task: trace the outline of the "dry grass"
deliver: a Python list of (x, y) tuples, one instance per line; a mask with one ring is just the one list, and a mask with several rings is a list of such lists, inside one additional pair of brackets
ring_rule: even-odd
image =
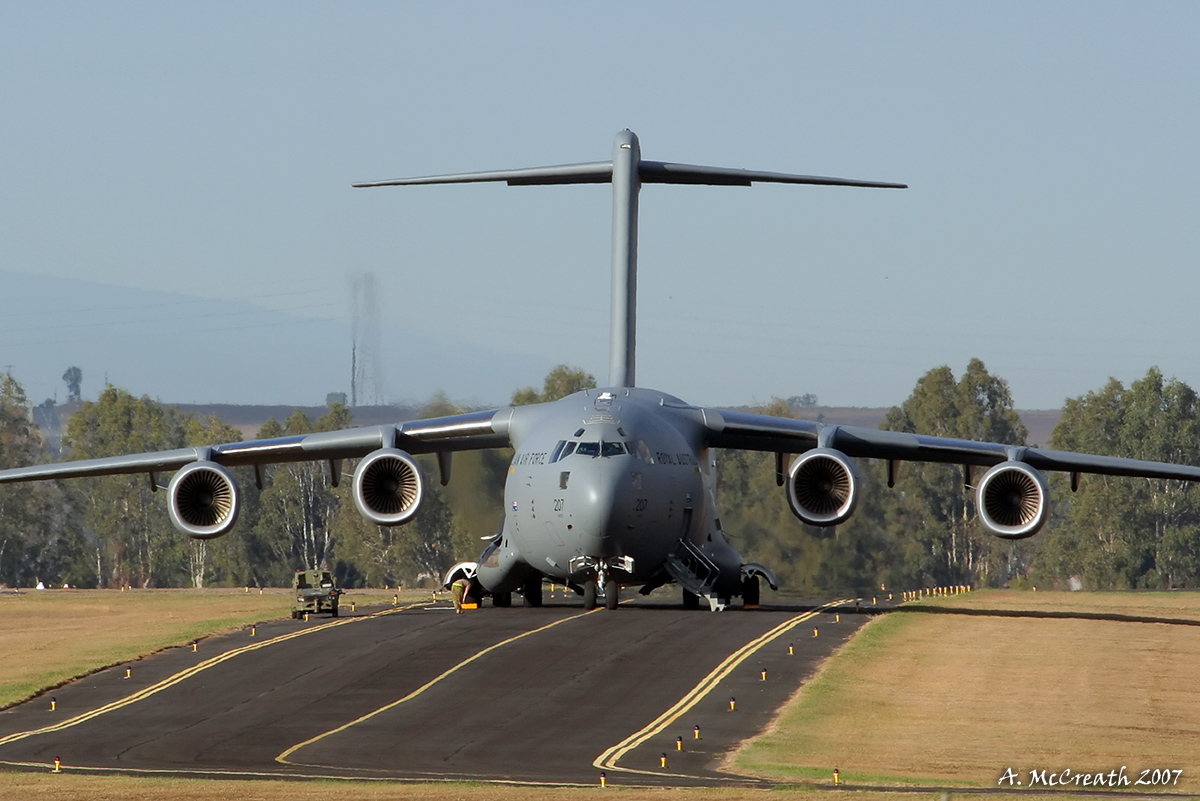
[[(4, 643), (4, 659), (0, 660), (0, 709), (25, 699), (44, 689), (113, 664), (130, 661), (162, 649), (290, 614), (291, 594), (287, 589), (268, 589), (262, 594), (240, 588), (191, 590), (59, 590), (8, 592), (0, 594), (0, 643)], [(345, 598), (360, 603), (383, 603), (393, 595), (382, 590), (353, 590)]]
[[(597, 798), (598, 787), (541, 787), (482, 784), (418, 784), (317, 781), (241, 780), (236, 781), (63, 775), (23, 773), (0, 773), (0, 780), (9, 798), (34, 798), (46, 801), (72, 801), (83, 798), (93, 801), (158, 801), (171, 798), (204, 801), (319, 801), (345, 797), (373, 801), (377, 799), (403, 799), (410, 801), (569, 801)], [(841, 795), (815, 789), (791, 788), (768, 791), (726, 788), (710, 789), (636, 788), (611, 786), (602, 792), (604, 797), (625, 801), (825, 801)], [(941, 794), (854, 792), (854, 801), (937, 801)], [(989, 795), (987, 801), (1028, 801), (1028, 796)]]
[[(870, 623), (814, 680), (801, 689), (767, 734), (745, 745), (729, 762), (736, 770), (788, 780), (827, 780), (835, 766), (848, 782), (906, 782), (991, 787), (1009, 766), (1027, 780), (1030, 769), (1096, 772), (1126, 767), (1134, 780), (1142, 768), (1170, 768), (1184, 771), (1174, 791), (1200, 789), (1200, 628), (1200, 600), (1200, 593), (1081, 594), (1034, 592), (982, 592), (956, 598), (910, 605)], [(937, 610), (965, 612), (995, 610), (1018, 616), (932, 613)]]

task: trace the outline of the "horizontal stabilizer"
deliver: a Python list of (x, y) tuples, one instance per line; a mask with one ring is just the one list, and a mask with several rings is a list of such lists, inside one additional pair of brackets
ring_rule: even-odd
[(357, 188), (389, 186), (443, 184), (504, 181), (510, 185), (532, 185), (598, 183), (609, 183), (612, 179), (612, 162), (594, 162), (577, 164), (432, 176), (396, 179), (352, 184)]
[(906, 189), (908, 185), (896, 183), (863, 181), (859, 180), (714, 167), (657, 162), (642, 160), (639, 164), (639, 178), (645, 183), (748, 186), (755, 182), (768, 182), (775, 183)]
[[(743, 186), (758, 182), (835, 186), (907, 189), (906, 184), (849, 179), (658, 162), (642, 160), (637, 163), (639, 181), (643, 183)], [(510, 185), (534, 185), (608, 183), (612, 181), (612, 161), (576, 164), (396, 179), (353, 184), (358, 188), (390, 186), (444, 184), (503, 181)]]

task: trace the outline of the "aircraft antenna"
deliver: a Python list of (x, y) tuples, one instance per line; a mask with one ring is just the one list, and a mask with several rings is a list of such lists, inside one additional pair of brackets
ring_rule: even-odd
[(638, 199), (641, 186), (648, 183), (749, 186), (754, 182), (906, 189), (908, 185), (902, 184), (647, 161), (641, 159), (639, 140), (633, 132), (627, 129), (615, 136), (612, 161), (386, 180), (353, 184), (359, 188), (392, 186), (503, 181), (511, 185), (533, 185), (595, 183), (611, 183), (613, 187), (612, 278), (609, 387), (635, 387), (636, 296)]

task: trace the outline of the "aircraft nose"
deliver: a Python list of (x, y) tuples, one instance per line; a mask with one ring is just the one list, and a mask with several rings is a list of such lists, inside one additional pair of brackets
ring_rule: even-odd
[(570, 479), (578, 489), (573, 517), (587, 555), (608, 556), (616, 533), (614, 529), (625, 494), (626, 472), (610, 460), (598, 457), (594, 458)]

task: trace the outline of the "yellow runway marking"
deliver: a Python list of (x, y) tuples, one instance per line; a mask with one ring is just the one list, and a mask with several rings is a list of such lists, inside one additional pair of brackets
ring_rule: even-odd
[(229, 651), (210, 658), (126, 697), (52, 725), (33, 730), (11, 734), (0, 738), (0, 746), (36, 735), (64, 730), (150, 697), (183, 681), (201, 672), (242, 654), (316, 632), (422, 606), (429, 606), (431, 602), (420, 602), (359, 617), (345, 618), (283, 635)]
[(341, 726), (323, 733), (291, 747), (276, 757), (276, 761), (285, 764), (299, 764), (320, 767), (307, 763), (292, 763), (288, 758), (297, 751), (332, 735), (339, 733), (415, 698), (454, 673), (495, 650), (529, 636), (542, 632), (559, 625), (594, 613), (601, 610), (595, 609), (590, 611), (564, 618), (543, 626), (512, 637), (492, 645), (467, 658), (403, 697)]
[[(407, 777), (385, 776), (353, 776), (281, 770), (263, 771), (215, 769), (147, 768), (96, 766), (76, 766), (62, 765), (62, 773), (73, 772), (79, 775), (111, 773), (155, 777), (161, 776), (172, 777), (186, 776), (204, 779), (218, 778), (241, 778), (322, 780), (349, 783), (428, 784), (446, 784), (470, 782), (504, 786), (535, 787), (595, 787), (594, 783), (543, 781), (461, 776), (442, 777), (434, 776)], [(50, 768), (48, 763), (9, 761), (0, 761), (0, 765), (24, 768)]]
[(618, 762), (629, 752), (661, 732), (704, 698), (740, 664), (767, 644), (798, 625), (826, 610), (845, 602), (841, 600), (829, 603), (808, 612), (795, 616), (748, 643), (725, 659), (681, 699), (648, 725), (607, 750), (593, 761), (595, 768), (660, 776), (693, 777), (685, 775), (618, 767)]

